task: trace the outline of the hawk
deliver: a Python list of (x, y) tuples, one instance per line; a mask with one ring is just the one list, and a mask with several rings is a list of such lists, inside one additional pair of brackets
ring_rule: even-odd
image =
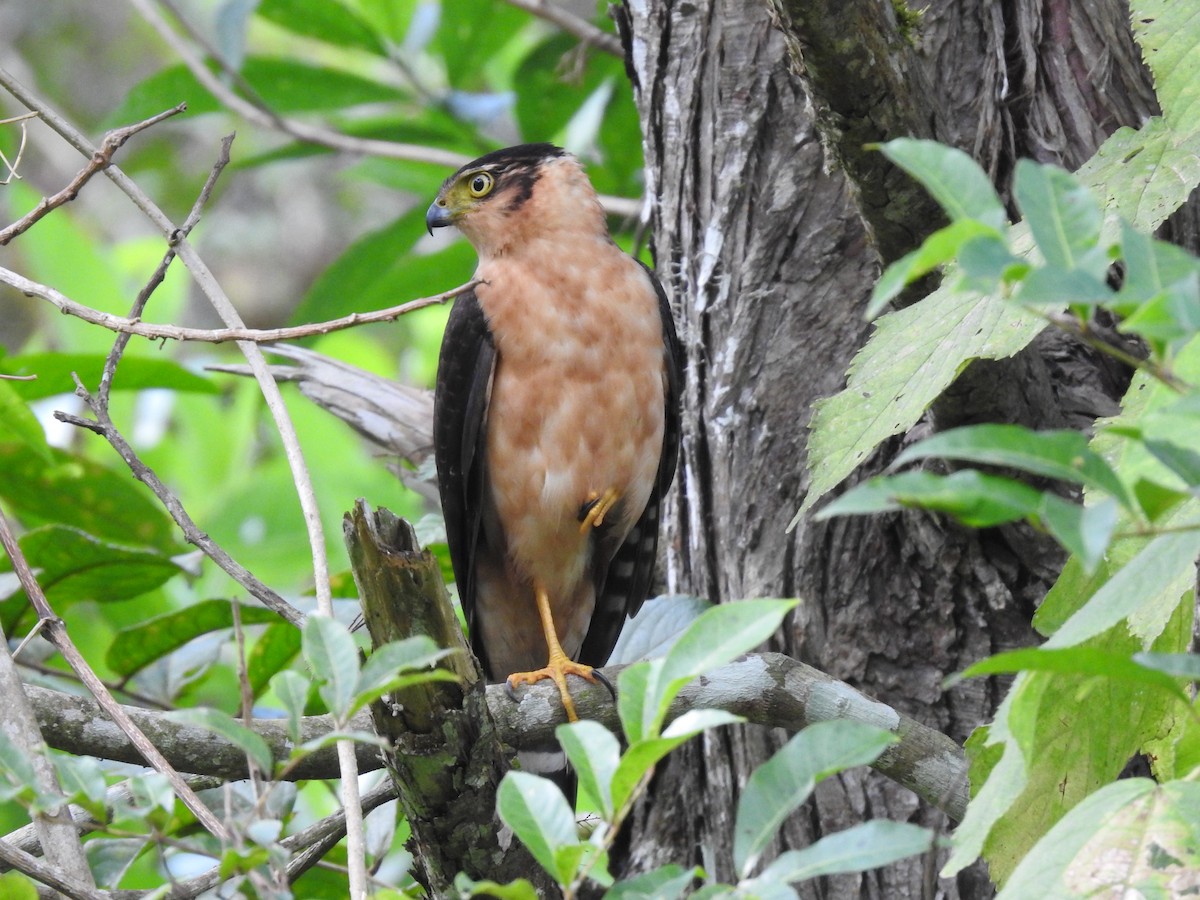
[(456, 225), (478, 251), (478, 286), (455, 301), (441, 347), (435, 391), (434, 434), (438, 481), (452, 563), (474, 650), (491, 681), (506, 680), (510, 688), (548, 678), (556, 681), (568, 719), (578, 718), (566, 681), (570, 674), (594, 681), (593, 668), (605, 664), (627, 617), (636, 612), (648, 593), (656, 555), (661, 504), (674, 475), (678, 453), (681, 352), (665, 294), (650, 269), (623, 252), (611, 238), (598, 197), (578, 160), (552, 144), (530, 144), (494, 151), (467, 164), (445, 181), (426, 215), (428, 228)]

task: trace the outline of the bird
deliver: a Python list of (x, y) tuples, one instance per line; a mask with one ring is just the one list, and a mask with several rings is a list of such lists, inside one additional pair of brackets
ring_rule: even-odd
[(595, 682), (629, 616), (635, 614), (651, 589), (663, 505), (679, 458), (682, 352), (665, 292), (651, 269), (620, 249), (610, 235), (603, 209), (583, 166), (573, 155), (552, 144), (536, 143), (496, 150), (468, 163), (444, 181), (425, 217), (428, 230), (455, 225), (479, 256), (473, 289), (456, 297), (443, 335), (434, 393), (434, 455), (451, 562), (471, 644), (490, 682), (506, 681), (509, 692), (547, 678), (556, 682), (568, 721), (579, 718), (567, 681), (571, 675)]

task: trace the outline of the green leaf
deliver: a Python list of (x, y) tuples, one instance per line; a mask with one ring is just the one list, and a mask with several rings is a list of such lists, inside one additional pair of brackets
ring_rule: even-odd
[(283, 670), (294, 660), (301, 650), (301, 631), (291, 623), (279, 621), (266, 627), (250, 649), (246, 660), (247, 674), (253, 696), (259, 697), (272, 678)]
[[(713, 607), (697, 618), (671, 648), (660, 667), (653, 670), (654, 677), (647, 685), (647, 692), (639, 735), (657, 735), (671, 703), (681, 688), (694, 678), (718, 668), (763, 643), (777, 631), (785, 616), (800, 601), (792, 600), (744, 600)], [(628, 736), (630, 724), (623, 721)]]
[(1082, 896), (1116, 896), (1132, 892), (1145, 897), (1175, 897), (1193, 893), (1200, 885), (1200, 784), (1175, 781), (1160, 786), (1148, 779), (1127, 779), (1107, 785), (1075, 807), (1036, 844), (1015, 869), (997, 900), (1021, 900), (1034, 896), (1048, 900), (1070, 900)]
[(613, 734), (597, 722), (585, 720), (559, 726), (555, 733), (575, 772), (581, 788), (599, 804), (605, 819), (612, 820), (614, 812), (611, 786), (620, 758), (620, 743)]
[(1138, 662), (1135, 657), (1088, 646), (1076, 646), (1063, 649), (1049, 649), (1044, 646), (999, 653), (974, 664), (959, 675), (946, 679), (947, 688), (963, 679), (993, 674), (1037, 671), (1122, 680), (1165, 691), (1187, 704), (1191, 701), (1174, 678)]
[(875, 477), (853, 488), (826, 506), (817, 516), (818, 521), (842, 515), (872, 514), (916, 507), (947, 513), (972, 527), (989, 527), (1036, 514), (1041, 507), (1042, 494), (1034, 489), (1014, 480), (985, 474), (972, 470), (963, 470), (946, 477), (926, 472), (910, 472), (892, 476)]
[(875, 727), (847, 720), (832, 720), (813, 724), (799, 732), (781, 749), (753, 772), (739, 799), (734, 838), (734, 864), (741, 877), (747, 877), (785, 819), (807, 799), (819, 781), (846, 769), (871, 763), (889, 746), (898, 740), (892, 733)]
[(1140, 666), (1170, 675), (1174, 678), (1184, 678), (1194, 681), (1200, 681), (1200, 654), (1192, 653), (1158, 653), (1142, 652), (1133, 655), (1133, 661)]
[[(52, 464), (53, 458), (42, 426), (14, 386), (29, 383), (0, 380), (0, 442), (10, 441), (24, 445), (27, 449), (40, 456), (46, 464)], [(0, 358), (0, 367), (6, 361)]]
[(344, 723), (351, 715), (360, 673), (358, 650), (347, 628), (328, 616), (312, 615), (305, 622), (302, 637), (302, 652), (313, 674), (320, 682), (319, 693), (337, 722)]
[[(120, 630), (116, 635), (106, 655), (106, 663), (118, 676), (127, 677), (147, 665), (165, 656), (198, 636), (220, 630), (232, 628), (234, 623), (231, 601), (211, 598), (173, 612), (161, 615)], [(238, 611), (243, 625), (249, 625), (280, 622), (278, 615), (268, 609), (247, 605)]]
[(952, 261), (967, 242), (983, 237), (996, 239), (1006, 255), (1008, 250), (1002, 234), (974, 219), (960, 219), (928, 236), (918, 249), (907, 254), (887, 267), (874, 289), (865, 315), (866, 319), (873, 319), (908, 285), (936, 268)]
[(300, 724), (307, 704), (311, 686), (311, 682), (300, 673), (293, 670), (284, 670), (276, 674), (270, 681), (271, 688), (287, 715), (290, 739), (296, 744), (301, 738)]
[[(337, 69), (283, 58), (251, 57), (242, 65), (241, 74), (268, 107), (277, 112), (339, 111), (363, 104), (397, 102), (409, 99), (406, 95), (394, 87)], [(223, 108), (182, 63), (164, 69), (135, 86), (120, 107), (105, 119), (111, 125), (123, 125), (152, 116), (183, 101), (188, 103), (188, 116), (216, 112)]]
[(141, 485), (134, 483), (127, 472), (119, 473), (85, 459), (52, 449), (53, 465), (47, 465), (44, 456), (21, 444), (0, 443), (0, 495), (27, 524), (57, 523), (114, 543), (150, 546), (172, 553), (180, 551), (175, 539), (175, 525), (152, 500)]
[(1016, 166), (1014, 192), (1018, 205), (1049, 268), (1067, 270), (1085, 268), (1099, 279), (1107, 266), (1107, 259), (1094, 253), (1098, 246), (1103, 219), (1100, 208), (1090, 191), (1063, 169), (1021, 159)]
[(908, 823), (885, 820), (873, 820), (821, 838), (807, 848), (783, 853), (756, 879), (740, 887), (752, 892), (757, 883), (781, 882), (794, 883), (822, 876), (860, 872), (886, 865), (934, 849), (936, 836), (928, 829)]
[(1158, 240), (1133, 228), (1128, 222), (1121, 221), (1121, 256), (1125, 264), (1124, 277), (1112, 307), (1122, 315), (1130, 315), (1140, 305), (1163, 293), (1170, 286), (1197, 273), (1197, 259), (1180, 247)]
[[(32, 353), (0, 359), (0, 372), (15, 375), (37, 375), (34, 381), (10, 382), (17, 394), (27, 401), (60, 394), (72, 394), (76, 388), (71, 373), (77, 374), (84, 385), (93, 391), (98, 388), (107, 354), (63, 353)], [(114, 391), (162, 388), (191, 393), (216, 394), (220, 389), (210, 378), (200, 375), (169, 359), (139, 356), (135, 353), (127, 353), (122, 358), (111, 385)]]
[(368, 24), (340, 2), (330, 2), (326, 0), (260, 0), (255, 11), (258, 16), (296, 34), (347, 48), (362, 50), (381, 56), (387, 56), (387, 49), (380, 37)]
[(559, 871), (557, 855), (562, 847), (577, 843), (575, 818), (560, 789), (548, 779), (518, 771), (509, 771), (502, 780), (497, 796), (497, 810), (501, 818), (513, 831), (543, 868), (561, 883), (569, 882), (573, 872)]
[[(450, 670), (430, 670), (435, 663), (449, 655), (452, 651), (438, 647), (432, 639), (425, 635), (415, 635), (404, 640), (390, 642), (375, 649), (364, 664), (354, 689), (355, 699), (351, 713), (388, 692), (422, 681), (456, 681), (457, 677)], [(418, 673), (414, 679), (411, 673)]]
[(362, 237), (342, 253), (315, 281), (292, 315), (293, 323), (318, 321), (372, 309), (383, 308), (450, 289), (469, 279), (475, 257), (473, 249), (464, 241), (457, 241), (436, 253), (418, 255), (409, 251), (424, 232), (424, 206), (420, 206), (386, 226)]
[(973, 219), (993, 230), (1000, 231), (1006, 228), (1008, 221), (1004, 208), (986, 173), (963, 151), (927, 140), (900, 138), (879, 146), (886, 157), (907, 172), (923, 185), (953, 220)]
[(616, 810), (622, 810), (634, 797), (639, 785), (657, 763), (677, 747), (704, 730), (722, 725), (743, 722), (742, 718), (722, 710), (689, 710), (671, 723), (664, 731), (662, 737), (648, 737), (632, 743), (627, 751), (622, 755), (611, 780), (612, 807)]
[(1038, 522), (1069, 552), (1074, 555), (1087, 572), (1094, 571), (1108, 550), (1118, 521), (1118, 508), (1116, 500), (1109, 498), (1087, 507), (1067, 501), (1051, 493), (1044, 493), (1037, 517)]
[[(51, 601), (59, 607), (82, 600), (105, 602), (127, 600), (144, 594), (162, 585), (181, 571), (177, 564), (157, 551), (110, 543), (86, 532), (65, 526), (48, 525), (33, 530), (20, 537), (20, 545), (29, 563), (36, 571), (38, 582)], [(0, 571), (12, 568), (10, 561), (4, 556), (0, 561)]]
[(1047, 306), (1057, 309), (1070, 305), (1083, 306), (1092, 306), (1112, 301), (1116, 295), (1101, 279), (1089, 272), (1078, 269), (1067, 270), (1047, 267), (1031, 270), (1023, 279), (1015, 298), (1018, 302), (1035, 307)]
[(100, 822), (107, 821), (106, 802), (107, 782), (103, 768), (97, 758), (56, 753), (51, 756), (60, 787), (69, 802), (79, 804), (85, 808)]
[(1049, 648), (1060, 648), (1078, 644), (1151, 606), (1160, 609), (1164, 614), (1163, 618), (1178, 606), (1180, 598), (1194, 580), (1193, 562), (1200, 551), (1200, 530), (1159, 535), (1151, 540), (1136, 556), (1114, 574), (1072, 615), (1052, 635), (1045, 645)]
[(841, 393), (815, 403), (808, 449), (811, 483), (804, 502), (788, 527), (794, 527), (813, 505), (868, 458), (880, 442), (911, 427), (973, 358), (999, 359), (1016, 353), (1045, 327), (1045, 320), (996, 297), (968, 294), (943, 287), (918, 303), (878, 318), (876, 332), (850, 365), (847, 387)]
[(938, 457), (979, 464), (1005, 466), (1098, 489), (1117, 499), (1127, 508), (1134, 508), (1126, 487), (1108, 463), (1097, 453), (1089, 448), (1087, 437), (1078, 431), (1068, 430), (1036, 431), (1017, 425), (985, 424), (958, 428), (936, 434), (903, 451), (891, 465), (894, 470), (916, 460)]
[(618, 883), (604, 895), (604, 900), (677, 900), (696, 879), (703, 876), (701, 870), (694, 867), (686, 871), (679, 865), (671, 864)]
[(224, 712), (210, 707), (197, 707), (186, 709), (174, 710), (164, 713), (162, 717), (178, 723), (203, 729), (219, 736), (242, 750), (251, 761), (264, 773), (271, 773), (273, 766), (273, 755), (265, 740), (259, 735)]
[(488, 880), (474, 881), (464, 873), (459, 873), (455, 878), (454, 887), (462, 896), (494, 898), (498, 900), (539, 900), (538, 893), (532, 884), (524, 879), (518, 879), (506, 884), (501, 884)]

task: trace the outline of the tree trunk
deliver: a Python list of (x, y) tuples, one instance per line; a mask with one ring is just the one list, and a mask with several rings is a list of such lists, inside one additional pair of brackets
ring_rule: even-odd
[[(725, 602), (756, 596), (801, 596), (805, 602), (776, 646), (961, 741), (992, 714), (1004, 691), (996, 681), (972, 681), (945, 692), (941, 679), (986, 655), (1033, 642), (1031, 615), (1063, 561), (1056, 548), (1022, 528), (969, 532), (918, 513), (786, 527), (805, 496), (805, 431), (813, 401), (838, 391), (848, 364), (870, 332), (861, 315), (882, 262), (909, 249), (933, 224), (926, 208), (904, 191), (888, 191), (900, 176), (862, 155), (861, 143), (909, 134), (938, 137), (976, 156), (1006, 194), (1015, 159), (1024, 155), (1074, 168), (1115, 128), (1155, 112), (1154, 98), (1119, 0), (1074, 4), (1061, 0), (934, 0), (910, 37), (887, 0), (777, 0), (774, 7), (735, 0), (627, 1), (618, 11), (644, 127), (648, 191), (654, 199), (653, 247), (687, 353), (684, 448), (665, 533), (667, 586)], [(671, 862), (700, 865), (717, 878), (732, 879), (732, 819), (741, 786), (785, 735), (750, 727), (706, 734), (669, 758), (633, 818), (620, 864), (629, 873)], [(918, 430), (975, 419), (1080, 425), (1114, 409), (1126, 380), (1068, 340), (1042, 337), (1028, 352), (968, 377)], [(949, 828), (945, 817), (869, 771), (854, 771), (822, 783), (813, 802), (785, 824), (778, 850), (797, 848), (866, 818), (885, 817)], [(993, 891), (981, 866), (950, 881), (938, 878), (941, 854), (860, 875), (826, 879), (801, 888), (805, 897), (985, 897)], [(920, 93), (895, 88), (895, 72), (921, 81)], [(860, 39), (852, 22), (890, 32)]]

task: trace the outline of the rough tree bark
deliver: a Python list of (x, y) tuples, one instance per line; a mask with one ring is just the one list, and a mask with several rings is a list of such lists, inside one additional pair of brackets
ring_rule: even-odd
[[(1072, 3), (1067, 0), (933, 0), (908, 44), (889, 0), (778, 0), (772, 5), (724, 0), (626, 1), (617, 10), (644, 128), (648, 189), (654, 201), (653, 239), (658, 271), (669, 291), (688, 356), (684, 449), (666, 533), (668, 586), (726, 602), (753, 596), (801, 596), (806, 600), (778, 647), (962, 741), (995, 710), (1003, 686), (978, 680), (944, 692), (941, 679), (983, 656), (1034, 641), (1029, 619), (1062, 561), (1056, 550), (1020, 528), (968, 533), (918, 513), (784, 529), (805, 496), (804, 447), (811, 403), (840, 389), (843, 371), (870, 331), (861, 314), (882, 260), (906, 251), (930, 227), (927, 212), (887, 185), (898, 176), (862, 158), (862, 141), (934, 135), (975, 155), (1006, 193), (1015, 160), (1024, 155), (1074, 168), (1112, 131), (1156, 111), (1121, 0)], [(669, 862), (702, 865), (715, 876), (731, 878), (732, 813), (748, 773), (780, 744), (781, 735), (749, 727), (704, 735), (663, 765), (630, 827), (622, 863), (630, 872)], [(1124, 378), (1066, 339), (1042, 337), (1027, 353), (964, 379), (921, 429), (976, 419), (1082, 426), (1113, 409)], [(853, 772), (823, 783), (812, 803), (785, 824), (779, 849), (797, 848), (865, 818), (881, 816), (948, 828), (945, 817), (868, 772)], [(993, 890), (979, 866), (950, 881), (936, 877), (943, 859), (932, 857), (805, 886), (804, 897), (985, 897)], [(919, 96), (885, 87), (897, 74), (924, 82)], [(887, 30), (862, 38), (855, 26)]]

